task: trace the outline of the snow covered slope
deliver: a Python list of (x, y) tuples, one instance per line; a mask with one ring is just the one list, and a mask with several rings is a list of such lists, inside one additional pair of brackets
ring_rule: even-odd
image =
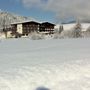
[(29, 39), (24, 39), (12, 39), (2, 40), (0, 43), (0, 90), (34, 90), (39, 87), (42, 86), (49, 88), (51, 90), (90, 90), (90, 39), (69, 39), (51, 40), (37, 40), (33, 41)]
[[(64, 30), (69, 30), (73, 29), (73, 28), (76, 24), (77, 23), (74, 23), (70, 24), (64, 24), (63, 27), (64, 25)], [(90, 23), (81, 23), (82, 31), (86, 31), (89, 26), (90, 28)]]
[[(67, 24), (62, 24), (64, 28), (64, 30), (72, 30), (73, 28), (76, 24), (77, 23), (71, 23)], [(88, 27), (89, 28), (90, 27), (90, 23), (81, 23), (82, 29), (82, 31), (86, 31)], [(59, 26), (61, 25), (56, 25), (55, 28), (58, 29), (59, 29)]]
[[(18, 22), (26, 20), (34, 20), (34, 19), (30, 17), (26, 17), (14, 14), (8, 12), (0, 11), (0, 28), (4, 27), (3, 26), (3, 24), (6, 25), (10, 25), (10, 23)], [(5, 22), (6, 23), (4, 23), (4, 22)]]

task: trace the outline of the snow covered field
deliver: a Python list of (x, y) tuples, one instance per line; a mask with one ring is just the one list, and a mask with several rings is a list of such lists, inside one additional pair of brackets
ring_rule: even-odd
[(50, 89), (51, 90), (90, 90), (90, 39), (86, 38), (87, 39), (82, 38), (84, 39), (69, 39), (51, 40), (39, 40), (21, 39), (15, 39), (1, 40), (0, 43), (0, 90), (37, 90), (35, 89), (42, 86)]

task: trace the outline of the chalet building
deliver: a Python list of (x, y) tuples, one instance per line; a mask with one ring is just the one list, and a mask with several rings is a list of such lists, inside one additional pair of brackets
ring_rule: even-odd
[(22, 26), (23, 30), (22, 34), (24, 35), (28, 35), (30, 33), (35, 31), (38, 32), (39, 31), (39, 27), (40, 23), (32, 21), (30, 22), (21, 24), (24, 26)]
[(11, 24), (12, 30), (11, 28), (12, 33), (11, 31), (12, 38), (14, 36), (15, 37), (28, 36), (30, 33), (35, 31), (39, 33), (49, 34), (53, 34), (54, 32), (54, 27), (55, 25), (51, 23), (48, 22), (40, 23), (33, 21), (29, 21), (25, 22), (15, 23)]
[(30, 33), (35, 31), (38, 32), (39, 31), (39, 27), (40, 23), (32, 21), (30, 21), (26, 22), (16, 23), (12, 24), (12, 35), (17, 35), (18, 34), (22, 36), (26, 36), (24, 35), (28, 36), (29, 33), (30, 35)]
[(39, 30), (41, 33), (52, 34), (54, 33), (54, 26), (56, 25), (48, 22), (43, 22), (45, 23), (41, 23), (40, 26)]

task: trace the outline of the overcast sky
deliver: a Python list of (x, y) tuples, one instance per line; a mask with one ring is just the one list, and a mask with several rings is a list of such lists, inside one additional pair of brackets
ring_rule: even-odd
[(65, 20), (63, 21), (68, 20), (69, 20), (73, 18), (77, 20), (78, 19), (84, 21), (90, 21), (90, 0), (0, 0), (0, 9), (3, 10), (19, 14), (25, 16), (30, 16), (40, 20), (46, 21), (59, 22)]

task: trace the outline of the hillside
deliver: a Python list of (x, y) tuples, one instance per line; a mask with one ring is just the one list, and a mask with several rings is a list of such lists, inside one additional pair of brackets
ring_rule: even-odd
[(2, 28), (4, 24), (5, 25), (10, 25), (10, 23), (19, 22), (25, 20), (34, 20), (34, 19), (30, 17), (26, 17), (18, 15), (15, 14), (2, 11), (0, 11), (0, 28)]
[[(77, 23), (69, 23), (65, 24), (60, 24), (63, 25), (65, 31), (68, 30), (72, 30), (73, 28)], [(87, 23), (81, 22), (80, 25), (81, 23), (82, 31), (86, 31), (90, 26), (90, 23)], [(59, 29), (59, 25), (60, 26), (58, 23), (55, 27), (55, 29)]]

